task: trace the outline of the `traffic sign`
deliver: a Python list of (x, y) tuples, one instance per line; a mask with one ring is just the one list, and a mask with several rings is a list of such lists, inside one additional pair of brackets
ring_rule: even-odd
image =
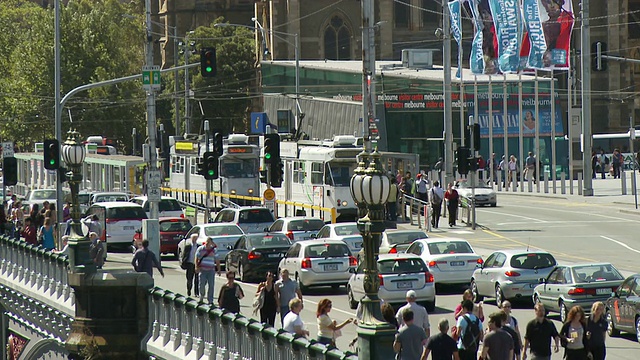
[(264, 207), (268, 209), (275, 215), (276, 215), (275, 210), (275, 200), (268, 200), (264, 202)]
[(158, 66), (143, 66), (142, 72), (143, 86), (143, 90), (161, 90), (161, 86), (160, 67)]
[(14, 146), (13, 142), (2, 142), (2, 156), (6, 158), (7, 157), (13, 157), (14, 155)]
[(272, 201), (274, 200), (276, 195), (274, 190), (272, 189), (267, 189), (263, 192), (263, 196), (266, 201)]
[(160, 189), (162, 180), (160, 171), (154, 170), (147, 172), (147, 196), (149, 201), (158, 202), (161, 200), (161, 191)]

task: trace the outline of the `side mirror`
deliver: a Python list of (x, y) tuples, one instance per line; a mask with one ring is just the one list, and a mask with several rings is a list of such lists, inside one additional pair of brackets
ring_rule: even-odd
[(310, 238), (312, 239), (316, 239), (317, 238), (317, 234), (311, 234)]
[(354, 274), (356, 274), (357, 273), (355, 268), (349, 268), (348, 272)]
[(263, 230), (263, 231), (268, 233), (269, 232), (269, 228), (267, 227), (266, 226)]
[(539, 278), (538, 280), (539, 284), (543, 284), (547, 283), (547, 282), (546, 278)]
[(476, 268), (481, 269), (483, 268), (484, 264), (485, 263), (477, 263), (476, 266)]

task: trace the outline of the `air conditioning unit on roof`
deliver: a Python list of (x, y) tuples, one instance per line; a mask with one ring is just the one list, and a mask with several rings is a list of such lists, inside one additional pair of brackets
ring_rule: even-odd
[(411, 69), (433, 69), (433, 53), (438, 50), (432, 49), (402, 49), (402, 63), (403, 67)]

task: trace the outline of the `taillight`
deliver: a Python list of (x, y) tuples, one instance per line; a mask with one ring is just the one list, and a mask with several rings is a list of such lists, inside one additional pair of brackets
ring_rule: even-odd
[(433, 261), (433, 260), (428, 263), (429, 268), (430, 267), (436, 267), (438, 263), (439, 264), (445, 264), (448, 262), (444, 261)]
[(305, 258), (302, 260), (301, 267), (301, 268), (306, 269), (311, 268), (311, 259), (309, 258)]
[(384, 285), (384, 280), (382, 275), (380, 274), (378, 274), (379, 280), (379, 285), (382, 286)]
[(180, 218), (185, 218), (185, 217), (184, 213), (181, 213), (180, 216)]
[(248, 260), (255, 260), (261, 257), (261, 253), (260, 252), (251, 251), (248, 255)]
[(358, 266), (357, 265), (357, 259), (354, 257), (353, 256), (349, 256), (349, 266), (352, 267)]
[(469, 263), (476, 263), (482, 265), (483, 263), (483, 262), (482, 258), (478, 258), (478, 259), (474, 260), (472, 259), (466, 261)]
[(483, 264), (483, 262), (484, 262), (482, 258), (478, 258), (477, 261), (478, 264)]
[(425, 282), (428, 283), (432, 283), (434, 282), (434, 278), (433, 274), (429, 272), (425, 272)]
[(517, 277), (521, 275), (521, 274), (515, 271), (509, 270), (510, 271), (506, 271), (505, 274), (508, 277)]
[(394, 247), (390, 249), (389, 252), (391, 254), (397, 254), (398, 252), (397, 253), (397, 249), (398, 248)]
[(569, 296), (570, 295), (582, 295), (586, 293), (586, 289), (582, 288), (573, 288), (568, 291)]
[(289, 239), (293, 241), (294, 239), (294, 235), (293, 231), (288, 231), (286, 234), (286, 235)]

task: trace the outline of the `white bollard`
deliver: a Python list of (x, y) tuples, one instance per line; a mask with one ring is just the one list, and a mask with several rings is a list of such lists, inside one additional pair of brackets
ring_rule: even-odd
[(549, 193), (549, 186), (548, 182), (549, 180), (549, 176), (547, 172), (545, 170), (544, 175), (544, 192), (545, 194)]
[(566, 194), (566, 174), (564, 171), (560, 173), (561, 179), (561, 194)]
[(532, 176), (528, 179), (527, 184), (528, 182), (528, 191), (529, 193), (533, 192), (533, 176)]
[(495, 175), (496, 175), (498, 191), (502, 191), (502, 171), (498, 171)]
[(583, 178), (583, 173), (581, 172), (579, 173), (578, 174), (578, 184), (577, 182), (578, 188), (578, 195), (582, 196), (583, 194), (582, 182)]
[(626, 179), (626, 175), (624, 172), (622, 168), (620, 170), (621, 188), (621, 194), (623, 195), (627, 195)]
[(515, 192), (517, 191), (518, 180), (517, 177), (517, 171), (512, 171), (511, 180), (512, 178), (512, 191)]

